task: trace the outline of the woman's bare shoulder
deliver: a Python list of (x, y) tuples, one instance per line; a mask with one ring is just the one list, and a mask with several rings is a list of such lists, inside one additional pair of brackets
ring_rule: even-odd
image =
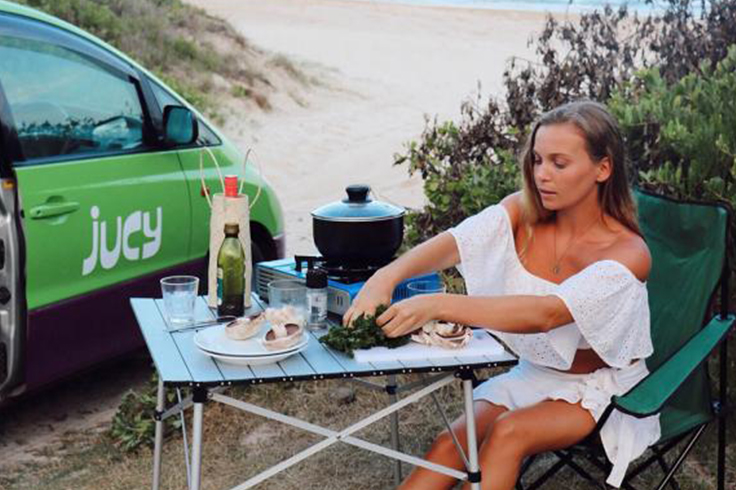
[(630, 270), (636, 278), (643, 282), (647, 280), (651, 269), (652, 258), (648, 247), (645, 241), (642, 237), (630, 230), (626, 229), (617, 238), (606, 251), (605, 258), (617, 261)]
[(513, 230), (516, 231), (521, 218), (522, 206), (522, 191), (518, 191), (503, 198), (500, 204), (504, 206), (509, 216)]

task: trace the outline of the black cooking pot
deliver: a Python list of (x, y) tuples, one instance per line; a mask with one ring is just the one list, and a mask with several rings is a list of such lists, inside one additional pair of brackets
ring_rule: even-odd
[(371, 199), (369, 195), (370, 187), (366, 185), (351, 185), (346, 188), (348, 198), (319, 207), (311, 213), (313, 218), (313, 236), (316, 247), (325, 258), (347, 264), (382, 264), (391, 260), (401, 245), (403, 238), (403, 219), (405, 212), (403, 208)]

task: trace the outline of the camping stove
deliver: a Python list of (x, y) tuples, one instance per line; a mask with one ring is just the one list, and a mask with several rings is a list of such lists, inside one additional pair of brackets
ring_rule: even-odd
[[(377, 268), (355, 264), (349, 265), (338, 265), (326, 262), (321, 257), (298, 257), (261, 262), (256, 264), (256, 282), (254, 286), (254, 290), (262, 300), (268, 300), (268, 285), (271, 281), (279, 279), (294, 279), (302, 282), (306, 282), (306, 272), (311, 268), (320, 268), (326, 271), (328, 275), (328, 312), (338, 315), (345, 313), (367, 279), (374, 273)], [(392, 301), (397, 301), (408, 297), (407, 285), (414, 281), (425, 280), (438, 282), (442, 281), (436, 272), (407, 279), (400, 283), (394, 290)]]

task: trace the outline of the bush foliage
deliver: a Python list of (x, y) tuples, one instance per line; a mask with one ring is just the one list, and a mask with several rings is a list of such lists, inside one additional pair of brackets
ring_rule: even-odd
[(732, 45), (726, 57), (714, 66), (710, 61), (703, 62), (698, 70), (669, 85), (656, 68), (642, 72), (613, 95), (609, 105), (626, 133), (634, 163), (639, 170), (640, 184), (674, 197), (692, 199), (723, 200), (736, 207), (736, 193), (733, 188), (736, 174), (736, 71), (736, 45)]
[[(251, 66), (247, 54), (253, 52), (253, 47), (226, 21), (210, 16), (203, 11), (177, 0), (16, 0), (17, 2), (43, 11), (67, 21), (102, 39), (131, 57), (171, 86), (191, 104), (211, 116), (219, 118), (220, 114), (213, 93), (213, 76), (218, 76), (233, 83), (249, 87), (252, 95), (260, 94), (260, 86), (270, 84), (264, 75)], [(233, 49), (217, 49), (211, 40), (215, 37)]]
[[(623, 8), (616, 10), (611, 8), (582, 14), (578, 21), (562, 23), (549, 16), (544, 28), (534, 42), (538, 59), (533, 61), (512, 60), (503, 76), (505, 91), (504, 98), (491, 98), (484, 104), (479, 100), (463, 103), (460, 122), (429, 120), (419, 141), (408, 143), (404, 152), (395, 155), (395, 164), (407, 164), (409, 173), (421, 172), (428, 203), (426, 207), (408, 214), (407, 241), (411, 244), (427, 239), (519, 187), (515, 158), (531, 123), (543, 112), (565, 102), (584, 97), (608, 103), (614, 93), (621, 93), (616, 100), (624, 104), (636, 104), (627, 97), (635, 92), (625, 88), (640, 70), (656, 68), (663, 87), (670, 87), (686, 75), (699, 76), (707, 66), (714, 66), (726, 57), (729, 46), (736, 43), (736, 1), (710, 1), (670, 0), (662, 13), (641, 17)], [(653, 170), (664, 165), (666, 161), (641, 159), (641, 148), (645, 146), (650, 153), (667, 152), (649, 132), (627, 131), (628, 146), (631, 151), (632, 177), (637, 179), (641, 169), (648, 185), (667, 190), (657, 179), (667, 174)], [(706, 197), (696, 192), (688, 194), (693, 197)], [(646, 143), (636, 138), (650, 138)]]

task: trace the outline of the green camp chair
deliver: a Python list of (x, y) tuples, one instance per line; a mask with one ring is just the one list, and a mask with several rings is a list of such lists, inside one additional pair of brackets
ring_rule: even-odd
[[(601, 489), (607, 487), (575, 461), (582, 457), (604, 472), (603, 481), (610, 469), (598, 437), (598, 432), (612, 411), (616, 409), (639, 418), (660, 413), (661, 438), (651, 450), (651, 457), (644, 456), (630, 466), (622, 487), (628, 490), (635, 489), (631, 482), (637, 475), (656, 462), (665, 475), (656, 489), (661, 490), (669, 483), (674, 490), (679, 490), (674, 474), (710, 422), (718, 420), (718, 490), (725, 489), (725, 445), (727, 394), (727, 358), (726, 337), (736, 318), (728, 309), (728, 288), (729, 270), (727, 253), (731, 210), (725, 205), (677, 201), (636, 190), (635, 195), (638, 205), (640, 224), (653, 258), (648, 284), (654, 354), (646, 361), (651, 374), (623, 396), (616, 396), (599, 422), (596, 431), (582, 443), (566, 450), (553, 452), (560, 460), (528, 486), (522, 483), (524, 474), (535, 458), (529, 458), (523, 466), (517, 490), (534, 490), (564, 466), (568, 466)], [(706, 359), (720, 345), (719, 398), (714, 400), (711, 393)], [(664, 455), (687, 438), (687, 442), (671, 466), (665, 460)], [(719, 292), (718, 315), (708, 318), (713, 310)]]

